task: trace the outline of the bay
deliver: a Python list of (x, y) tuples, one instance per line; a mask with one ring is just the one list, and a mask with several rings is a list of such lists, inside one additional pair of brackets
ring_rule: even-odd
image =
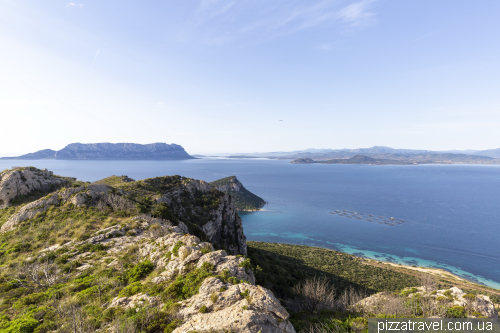
[[(32, 166), (49, 169), (59, 175), (76, 177), (81, 180), (94, 181), (113, 175), (127, 175), (135, 179), (177, 174), (207, 181), (211, 181), (235, 174), (247, 189), (269, 202), (261, 212), (241, 213), (247, 240), (277, 242), (325, 247), (380, 260), (404, 264), (441, 268), (470, 280), (500, 289), (500, 249), (499, 245), (500, 207), (500, 167), (481, 165), (428, 165), (394, 166), (295, 164), (280, 160), (252, 159), (198, 159), (183, 161), (126, 161), (0, 160), (0, 170), (14, 166)], [(344, 216), (332, 213), (337, 210), (351, 212)], [(401, 220), (401, 224), (391, 225)]]

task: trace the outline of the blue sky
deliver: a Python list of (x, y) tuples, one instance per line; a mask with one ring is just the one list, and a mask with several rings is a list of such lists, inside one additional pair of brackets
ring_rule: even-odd
[(354, 148), (383, 145), (399, 148), (432, 149), (487, 149), (500, 147), (500, 2), (447, 0), (433, 1), (251, 0), (151, 1), (83, 0), (76, 2), (53, 0), (0, 0), (0, 154), (24, 153), (46, 148), (59, 149), (72, 142), (164, 142), (181, 144), (191, 153), (287, 151), (309, 148)]

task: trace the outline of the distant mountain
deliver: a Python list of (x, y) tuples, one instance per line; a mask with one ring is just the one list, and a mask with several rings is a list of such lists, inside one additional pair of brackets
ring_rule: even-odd
[(294, 160), (290, 163), (299, 164), (313, 163), (332, 164), (367, 164), (386, 165), (425, 164), (451, 164), (455, 163), (478, 164), (500, 164), (500, 159), (496, 159), (484, 156), (460, 154), (452, 154), (448, 153), (444, 154), (399, 154), (382, 153), (378, 154), (365, 154), (372, 156), (356, 155), (346, 158), (322, 159), (314, 160), (310, 158), (306, 158), (302, 157)]
[(297, 159), (291, 162), (295, 164), (308, 164), (312, 163), (329, 164), (359, 164), (382, 165), (393, 165), (418, 164), (410, 161), (401, 161), (385, 159), (377, 159), (361, 155), (356, 155), (352, 157), (347, 159), (336, 159), (315, 161), (309, 158), (303, 158)]
[(247, 190), (238, 180), (235, 176), (231, 176), (211, 182), (210, 184), (218, 189), (218, 190), (230, 195), (234, 199), (234, 203), (238, 211), (254, 211), (258, 210), (264, 206), (266, 202), (263, 199)]
[(194, 158), (187, 153), (182, 146), (174, 144), (158, 143), (147, 144), (123, 143), (98, 143), (90, 144), (72, 143), (58, 151), (47, 149), (32, 153), (16, 157), (5, 157), (2, 159), (48, 159), (71, 160), (169, 160), (192, 159)]
[[(315, 149), (313, 148), (288, 152), (278, 152), (243, 154), (232, 154), (232, 157), (256, 157), (264, 157), (276, 159), (294, 159), (308, 158), (316, 160), (339, 159), (345, 159), (350, 158), (356, 155), (362, 155), (378, 159), (394, 159), (398, 160), (407, 159), (420, 159), (433, 160), (445, 158), (456, 160), (472, 160), (476, 162), (480, 160), (487, 161), (487, 158), (500, 158), (500, 149), (484, 150), (461, 150), (439, 151), (425, 150), (403, 149), (395, 149), (390, 147), (380, 146), (374, 146), (369, 148), (345, 149)], [(464, 156), (475, 156), (470, 159)], [(446, 154), (457, 155), (451, 157)], [(430, 155), (439, 155), (433, 157)]]
[(45, 159), (54, 159), (55, 157), (56, 151), (49, 149), (43, 149), (45, 150), (41, 150), (34, 153), (30, 153), (17, 157), (5, 157), (2, 159), (24, 159), (28, 160)]
[(479, 155), (487, 156), (495, 158), (500, 158), (500, 148), (496, 149), (494, 149), (478, 151), (475, 153)]

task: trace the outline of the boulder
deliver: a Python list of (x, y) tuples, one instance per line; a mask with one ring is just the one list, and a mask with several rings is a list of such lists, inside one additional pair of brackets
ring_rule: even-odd
[[(183, 324), (174, 330), (174, 333), (186, 333), (190, 331), (227, 331), (251, 333), (294, 333), (295, 331), (292, 325), (288, 320), (289, 314), (272, 293), (263, 287), (246, 284), (240, 284), (236, 285), (226, 284), (217, 278), (210, 277), (203, 282), (198, 294), (181, 303), (179, 314), (184, 320)], [(203, 306), (207, 310), (202, 313)]]

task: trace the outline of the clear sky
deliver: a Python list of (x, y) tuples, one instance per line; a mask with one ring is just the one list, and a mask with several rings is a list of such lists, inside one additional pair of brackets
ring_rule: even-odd
[(161, 142), (181, 144), (190, 153), (286, 151), (310, 148), (355, 148), (382, 145), (398, 148), (433, 149), (488, 149), (500, 147), (500, 0), (373, 0), (354, 1), (340, 0), (189, 0), (175, 1), (81, 0), (74, 2), (55, 0), (0, 0), (0, 154), (26, 153), (46, 148), (59, 149), (72, 142)]

